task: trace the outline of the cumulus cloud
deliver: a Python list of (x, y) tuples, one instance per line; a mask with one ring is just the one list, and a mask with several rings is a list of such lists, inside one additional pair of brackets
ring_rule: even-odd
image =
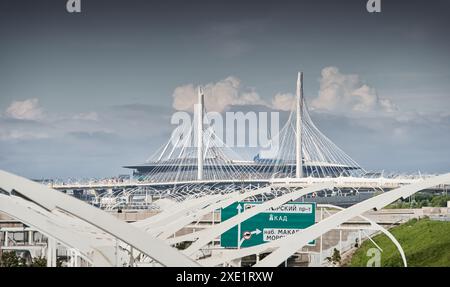
[(76, 120), (93, 121), (98, 121), (99, 119), (99, 115), (95, 112), (90, 112), (86, 113), (80, 113), (73, 116), (72, 119)]
[(378, 111), (391, 112), (397, 109), (395, 105), (388, 99), (384, 98), (379, 98), (374, 88), (362, 82), (359, 76), (354, 74), (342, 74), (337, 67), (325, 67), (321, 73), (319, 96), (312, 100), (311, 107), (321, 110), (335, 111), (339, 112), (342, 111), (363, 112)]
[(296, 106), (294, 105), (295, 97), (293, 94), (287, 93), (277, 93), (272, 100), (272, 107), (277, 110), (288, 111), (290, 111)]
[[(213, 111), (220, 112), (224, 111), (227, 107), (235, 105), (268, 105), (253, 88), (250, 92), (242, 91), (240, 80), (235, 77), (231, 76), (214, 83), (209, 83), (203, 87), (206, 99), (205, 100), (205, 106), (208, 111)], [(194, 104), (198, 103), (198, 93), (197, 95), (198, 86), (194, 86), (193, 84), (188, 84), (176, 88), (173, 93), (173, 106), (176, 110), (193, 111)]]
[(43, 118), (43, 112), (39, 105), (38, 99), (34, 98), (21, 101), (13, 101), (6, 111), (6, 116), (11, 118), (23, 120), (38, 120)]
[[(326, 67), (321, 71), (320, 88), (317, 97), (313, 98), (310, 104), (311, 109), (328, 111), (334, 113), (350, 113), (385, 112), (387, 113), (398, 110), (396, 106), (390, 99), (384, 98), (380, 98), (374, 88), (366, 84), (360, 79), (359, 75), (353, 74), (342, 74), (337, 67)], [(254, 89), (244, 89), (239, 79), (235, 77), (231, 76), (214, 83), (210, 83), (204, 86), (205, 96), (205, 104), (208, 111), (213, 111), (222, 112), (231, 106), (240, 105), (256, 105), (265, 106), (276, 110), (287, 111), (291, 111), (294, 107), (295, 95), (291, 93), (278, 93), (269, 101), (264, 100)], [(194, 104), (198, 101), (197, 91), (198, 87), (193, 84), (188, 84), (176, 88), (173, 93), (173, 106), (176, 110), (193, 111)]]
[(23, 130), (11, 130), (1, 129), (0, 132), (0, 141), (4, 141), (27, 140), (34, 140), (50, 138), (48, 134), (44, 132), (29, 131)]

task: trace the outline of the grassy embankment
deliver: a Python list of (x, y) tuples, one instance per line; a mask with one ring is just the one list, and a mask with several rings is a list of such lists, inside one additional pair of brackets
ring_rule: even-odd
[[(433, 221), (428, 219), (417, 220), (413, 219), (404, 224), (390, 229), (390, 231), (397, 239), (403, 248), (409, 266), (443, 266), (450, 267), (450, 222)], [(372, 239), (384, 250), (381, 254), (381, 266), (403, 266), (400, 254), (393, 243), (383, 234), (379, 234)], [(369, 248), (376, 247), (370, 240), (365, 240), (361, 246), (353, 255), (349, 266), (366, 266), (367, 262), (369, 258), (366, 254)]]

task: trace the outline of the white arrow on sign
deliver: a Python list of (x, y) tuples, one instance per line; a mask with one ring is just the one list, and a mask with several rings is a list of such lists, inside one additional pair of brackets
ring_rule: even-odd
[(248, 231), (244, 232), (243, 237), (240, 239), (239, 244), (239, 249), (240, 247), (245, 240), (249, 240), (253, 234), (257, 235), (261, 233), (262, 231), (258, 229), (255, 230), (250, 232)]

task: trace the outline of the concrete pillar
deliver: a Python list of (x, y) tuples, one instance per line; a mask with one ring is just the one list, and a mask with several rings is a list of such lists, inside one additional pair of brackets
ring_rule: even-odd
[(132, 246), (130, 246), (130, 257), (129, 261), (130, 259), (129, 265), (132, 267), (134, 267), (134, 250)]
[(116, 237), (115, 244), (115, 266), (118, 267), (119, 267), (119, 255), (118, 251), (119, 247), (118, 239)]
[[(319, 262), (319, 266), (321, 266), (323, 259), (323, 235), (321, 235), (320, 238), (320, 247)], [(320, 211), (320, 221), (324, 220), (323, 219), (323, 208), (321, 208)]]
[(56, 267), (56, 241), (52, 238), (49, 237), (48, 239), (47, 248), (47, 267)]
[(5, 231), (5, 238), (4, 245), (6, 248), (9, 244), (9, 239), (8, 235), (9, 237), (8, 231)]

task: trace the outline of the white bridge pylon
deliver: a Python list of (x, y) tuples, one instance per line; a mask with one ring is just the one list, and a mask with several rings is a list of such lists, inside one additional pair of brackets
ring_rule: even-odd
[[(277, 134), (273, 134), (269, 144), (271, 152), (262, 152), (256, 156), (254, 160), (244, 160), (231, 146), (235, 144), (223, 141), (223, 127), (219, 127), (214, 117), (221, 114), (206, 112), (205, 103), (208, 99), (208, 92), (204, 93), (202, 88), (198, 87), (198, 102), (194, 107), (193, 124), (175, 128), (168, 142), (162, 146), (140, 167), (145, 166), (146, 171), (140, 174), (145, 181), (156, 183), (175, 182), (201, 182), (207, 180), (217, 180), (268, 179), (272, 177), (290, 177), (301, 178), (305, 176), (320, 177), (327, 177), (348, 176), (365, 173), (362, 167), (337, 146), (318, 129), (310, 117), (307, 105), (303, 95), (303, 73), (299, 71), (297, 81), (296, 100), (292, 102), (291, 112), (286, 123)], [(267, 129), (266, 134), (277, 133)], [(268, 147), (259, 146), (262, 150)], [(246, 124), (238, 122), (239, 125)]]

